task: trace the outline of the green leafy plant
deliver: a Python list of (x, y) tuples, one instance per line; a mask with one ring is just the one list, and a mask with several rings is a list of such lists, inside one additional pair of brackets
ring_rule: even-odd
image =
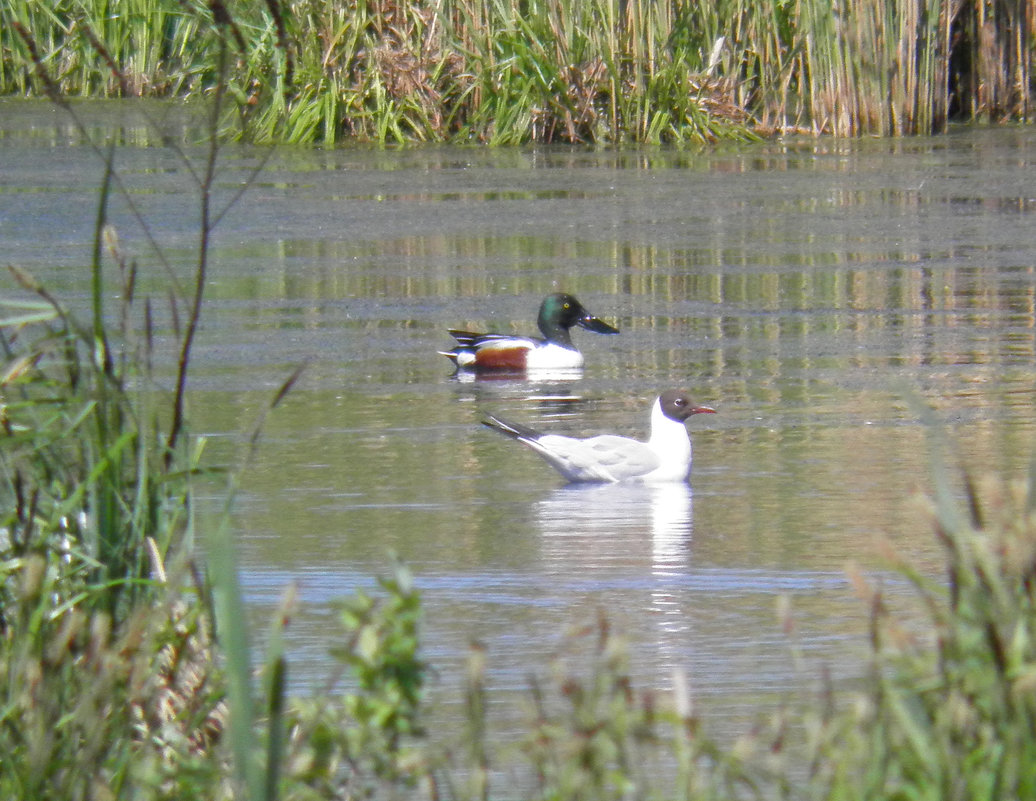
[(345, 645), (331, 649), (350, 677), (338, 698), (323, 698), (315, 702), (301, 702), (294, 706), (295, 726), (293, 764), (296, 778), (315, 788), (347, 787), (356, 794), (364, 795), (377, 789), (412, 785), (420, 778), (430, 778), (429, 751), (421, 745), (425, 734), (420, 713), (427, 667), (419, 655), (420, 598), (408, 570), (398, 564), (392, 574), (377, 581), (382, 592), (378, 598), (359, 591), (342, 603), (341, 620)]

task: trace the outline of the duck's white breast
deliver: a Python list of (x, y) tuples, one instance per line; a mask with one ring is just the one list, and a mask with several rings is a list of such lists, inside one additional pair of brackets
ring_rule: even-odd
[(554, 343), (547, 343), (537, 346), (528, 352), (526, 362), (527, 369), (567, 369), (583, 367), (584, 359), (579, 351), (561, 346)]

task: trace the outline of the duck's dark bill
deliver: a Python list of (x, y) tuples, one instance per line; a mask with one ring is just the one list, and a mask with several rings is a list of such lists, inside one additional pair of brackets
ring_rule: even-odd
[(578, 325), (587, 330), (602, 334), (616, 334), (620, 333), (619, 329), (615, 328), (596, 317), (588, 316), (577, 321)]

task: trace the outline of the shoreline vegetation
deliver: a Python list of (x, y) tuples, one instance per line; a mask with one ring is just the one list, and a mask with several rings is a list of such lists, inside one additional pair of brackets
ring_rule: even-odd
[[(0, 96), (149, 97), (182, 100), (208, 98), (222, 82), (228, 99), (221, 136), (257, 142), (334, 144), (340, 142), (493, 144), (560, 143), (609, 145), (741, 141), (778, 134), (904, 136), (944, 132), (951, 122), (1029, 121), (1032, 113), (1033, 2), (989, 3), (978, 0), (867, 0), (832, 5), (828, 0), (709, 0), (362, 0), (356, 3), (274, 0), (258, 3), (187, 0), (125, 0), (114, 7), (102, 0), (9, 0), (0, 10)], [(214, 38), (225, 38), (227, 64), (216, 63)]]

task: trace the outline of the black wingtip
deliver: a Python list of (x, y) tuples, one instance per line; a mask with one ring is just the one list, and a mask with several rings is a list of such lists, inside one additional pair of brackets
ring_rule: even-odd
[(492, 415), (487, 415), (480, 421), (484, 426), (500, 432), (508, 436), (516, 438), (519, 435), (516, 429), (505, 421)]
[(530, 428), (509, 422), (493, 415), (487, 415), (481, 420), (482, 424), (505, 435), (514, 439), (535, 439), (539, 437), (541, 433)]

